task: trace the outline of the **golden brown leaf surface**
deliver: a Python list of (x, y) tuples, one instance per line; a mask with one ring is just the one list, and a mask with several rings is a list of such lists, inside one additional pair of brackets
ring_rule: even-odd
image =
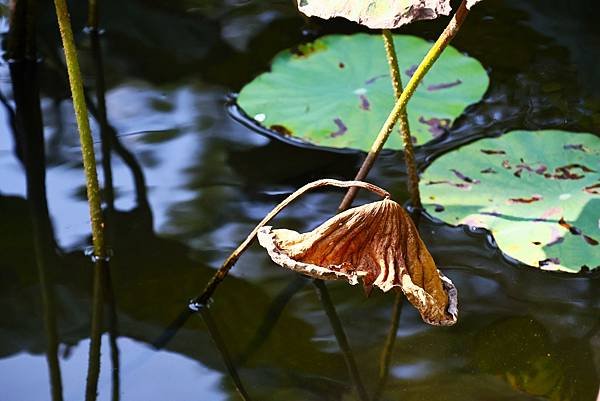
[(407, 298), (419, 311), (423, 319), (430, 324), (449, 325), (456, 322), (456, 290), (449, 279), (445, 278), (437, 269), (434, 261), (420, 237), (410, 217), (398, 203), (385, 199), (348, 210), (328, 220), (311, 232), (303, 233), (282, 229), (274, 230), (265, 226), (258, 234), (260, 243), (266, 248), (274, 261), (283, 266), (310, 276), (323, 279), (345, 279), (354, 285), (360, 277), (368, 293), (374, 285), (386, 292), (395, 287), (401, 288)]

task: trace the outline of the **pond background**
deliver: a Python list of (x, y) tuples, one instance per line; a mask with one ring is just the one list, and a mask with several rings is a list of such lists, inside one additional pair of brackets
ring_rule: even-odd
[[(276, 52), (327, 33), (356, 33), (359, 27), (341, 20), (329, 23), (308, 22), (297, 14), (292, 1), (101, 1), (102, 50), (108, 119), (124, 149), (113, 155), (115, 209), (108, 221), (113, 257), (109, 268), (112, 297), (106, 306), (98, 400), (239, 400), (221, 351), (225, 346), (243, 385), (252, 400), (358, 400), (342, 351), (314, 284), (272, 264), (263, 250), (254, 245), (240, 260), (216, 294), (209, 313), (221, 336), (216, 338), (200, 315), (185, 316), (188, 300), (199, 293), (215, 269), (264, 214), (296, 188), (319, 177), (352, 179), (361, 161), (360, 154), (337, 154), (295, 147), (261, 136), (231, 119), (225, 100), (267, 67)], [(402, 309), (388, 379), (382, 394), (383, 400), (595, 400), (600, 381), (600, 277), (597, 272), (578, 276), (540, 272), (508, 262), (484, 234), (422, 220), (420, 230), (438, 265), (459, 289), (460, 314), (457, 326), (446, 328), (427, 326), (407, 303)], [(24, 80), (25, 88), (40, 87), (46, 154), (47, 219), (36, 201), (27, 202), (27, 174), (35, 178), (36, 166), (23, 166), (17, 157), (9, 108), (14, 99), (8, 63), (0, 63), (0, 90), (7, 101), (0, 109), (0, 386), (0, 400), (52, 400), (44, 320), (56, 321), (64, 400), (84, 399), (89, 344), (93, 272), (91, 260), (82, 253), (91, 240), (80, 151), (52, 3), (47, 1), (38, 8), (39, 81)], [(468, 108), (441, 140), (417, 151), (421, 163), (435, 153), (480, 136), (491, 136), (515, 129), (562, 129), (600, 134), (600, 25), (596, 22), (600, 5), (593, 1), (487, 1), (474, 8), (452, 45), (479, 60), (490, 74), (490, 86), (482, 101)], [(378, 386), (380, 355), (390, 327), (395, 295), (376, 292), (366, 299), (361, 288), (339, 283), (326, 284), (353, 353), (362, 383), (371, 396)], [(320, 191), (309, 194), (281, 214), (274, 224), (307, 231), (326, 219), (336, 210), (343, 191)], [(385, 152), (368, 179), (389, 190), (399, 203), (408, 200), (401, 152)], [(86, 84), (94, 100), (97, 80), (92, 42), (84, 30), (86, 2), (71, 2), (70, 8)], [(448, 21), (419, 22), (398, 31), (434, 40)], [(7, 31), (7, 0), (3, 1), (1, 29)], [(48, 315), (44, 294), (54, 299), (55, 313)], [(100, 153), (99, 123), (91, 118)], [(372, 199), (364, 193), (356, 203)]]

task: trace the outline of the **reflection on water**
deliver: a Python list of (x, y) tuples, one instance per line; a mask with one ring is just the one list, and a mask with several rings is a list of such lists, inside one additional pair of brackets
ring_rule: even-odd
[[(112, 184), (104, 188), (105, 200), (114, 196), (114, 209), (107, 207), (107, 226), (114, 255), (102, 279), (103, 305), (98, 400), (187, 400), (191, 399), (318, 400), (378, 399), (513, 400), (517, 399), (592, 400), (598, 392), (600, 364), (600, 277), (542, 273), (507, 263), (483, 235), (422, 220), (421, 231), (439, 265), (459, 288), (461, 313), (457, 327), (439, 328), (424, 326), (414, 308), (403, 308), (396, 329), (394, 318), (399, 312), (394, 295), (377, 293), (365, 300), (361, 289), (334, 282), (318, 288), (271, 264), (260, 249), (251, 247), (219, 289), (205, 319), (186, 310), (188, 300), (197, 295), (219, 264), (265, 213), (298, 186), (320, 177), (351, 178), (360, 162), (360, 154), (332, 154), (289, 146), (253, 133), (228, 117), (225, 98), (268, 66), (268, 61), (279, 51), (311, 36), (334, 32), (353, 32), (357, 27), (341, 22), (307, 24), (286, 0), (253, 1), (115, 2), (102, 3), (104, 33), (96, 43), (93, 34), (79, 32), (79, 43), (99, 161), (110, 147), (110, 163), (99, 163), (101, 182), (112, 176)], [(95, 269), (82, 250), (90, 243), (80, 152), (51, 2), (38, 8), (37, 62), (0, 63), (0, 308), (0, 390), (3, 400), (85, 399)], [(491, 86), (483, 101), (469, 108), (439, 142), (418, 150), (421, 163), (437, 152), (479, 136), (494, 135), (516, 128), (558, 128), (599, 133), (600, 101), (598, 92), (585, 86), (598, 49), (581, 50), (576, 43), (599, 41), (600, 31), (595, 23), (560, 32), (553, 28), (556, 2), (536, 2), (536, 9), (512, 1), (489, 2), (475, 8), (454, 45), (480, 60), (491, 75)], [(334, 213), (342, 192), (313, 192), (279, 216), (274, 224), (304, 230), (314, 227)], [(374, 183), (389, 189), (399, 202), (407, 199), (401, 153), (383, 154), (371, 176)], [(446, 21), (420, 23), (404, 31), (432, 39)], [(80, 30), (86, 13), (82, 3), (72, 4), (73, 25)], [(560, 9), (561, 23), (576, 26), (582, 12)], [(594, 2), (579, 0), (579, 7), (593, 13)], [(1, 8), (1, 26), (6, 29), (6, 8)], [(106, 121), (103, 117), (102, 94), (106, 104)]]

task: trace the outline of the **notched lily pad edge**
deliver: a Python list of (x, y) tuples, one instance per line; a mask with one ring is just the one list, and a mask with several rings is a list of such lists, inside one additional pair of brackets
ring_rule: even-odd
[[(226, 104), (226, 108), (229, 115), (232, 119), (255, 132), (264, 136), (286, 143), (290, 145), (313, 150), (342, 154), (363, 155), (368, 153), (359, 149), (346, 147), (340, 148), (318, 145), (297, 138), (293, 136), (284, 135), (280, 132), (266, 127), (256, 120), (248, 115), (244, 110), (237, 102), (238, 93), (231, 93), (227, 95)], [(415, 150), (418, 154), (423, 149), (428, 149), (438, 147), (449, 141), (453, 144), (456, 139), (450, 135), (452, 124), (444, 134), (436, 138), (430, 140), (420, 145), (413, 145)], [(404, 149), (389, 149), (385, 148), (380, 152), (384, 155), (391, 155), (400, 152), (404, 152)], [(427, 160), (427, 156), (420, 157), (416, 154), (418, 161)], [(373, 140), (375, 139), (376, 133), (373, 133)], [(439, 151), (444, 153), (444, 150)]]

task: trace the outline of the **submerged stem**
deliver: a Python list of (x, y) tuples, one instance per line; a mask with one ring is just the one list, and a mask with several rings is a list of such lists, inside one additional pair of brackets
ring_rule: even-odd
[[(406, 108), (400, 112), (399, 123), (399, 127), (403, 143), (405, 163), (407, 170), (408, 180), (407, 184), (411, 200), (412, 205), (421, 208), (419, 188), (419, 181), (415, 159), (414, 152)], [(382, 34), (394, 90), (395, 98), (399, 99), (403, 91), (400, 71), (392, 34), (389, 29), (383, 29)]]
[(317, 290), (320, 300), (332, 327), (335, 336), (345, 361), (351, 379), (352, 379), (355, 390), (360, 401), (370, 401), (361, 378), (355, 358), (350, 346), (349, 342), (325, 284), (322, 280), (316, 278), (313, 282)]
[[(466, 0), (463, 0), (456, 12), (445, 29), (421, 62), (398, 99), (376, 138), (357, 174), (354, 180), (363, 180), (368, 174), (398, 120), (405, 109), (408, 102), (414, 93), (417, 87), (427, 73), (459, 30), (468, 13), (466, 6)], [(339, 209), (344, 210), (349, 207), (355, 197), (357, 192), (357, 188), (350, 188), (341, 203)]]
[(300, 188), (290, 195), (280, 203), (263, 218), (247, 237), (229, 256), (211, 279), (200, 296), (191, 301), (190, 306), (193, 309), (197, 309), (203, 305), (209, 300), (216, 288), (225, 277), (230, 269), (234, 265), (241, 255), (250, 245), (256, 236), (259, 230), (288, 205), (297, 198), (306, 192), (313, 189), (324, 186), (349, 187), (361, 187), (377, 194), (385, 198), (390, 198), (389, 193), (383, 189), (369, 183), (358, 181), (341, 181), (333, 179), (322, 179), (307, 184)]
[(389, 373), (389, 368), (397, 334), (403, 302), (404, 296), (402, 292), (398, 291), (394, 302), (390, 326), (380, 358), (379, 374), (378, 383), (373, 397), (373, 401), (377, 401), (380, 399), (388, 379)]

